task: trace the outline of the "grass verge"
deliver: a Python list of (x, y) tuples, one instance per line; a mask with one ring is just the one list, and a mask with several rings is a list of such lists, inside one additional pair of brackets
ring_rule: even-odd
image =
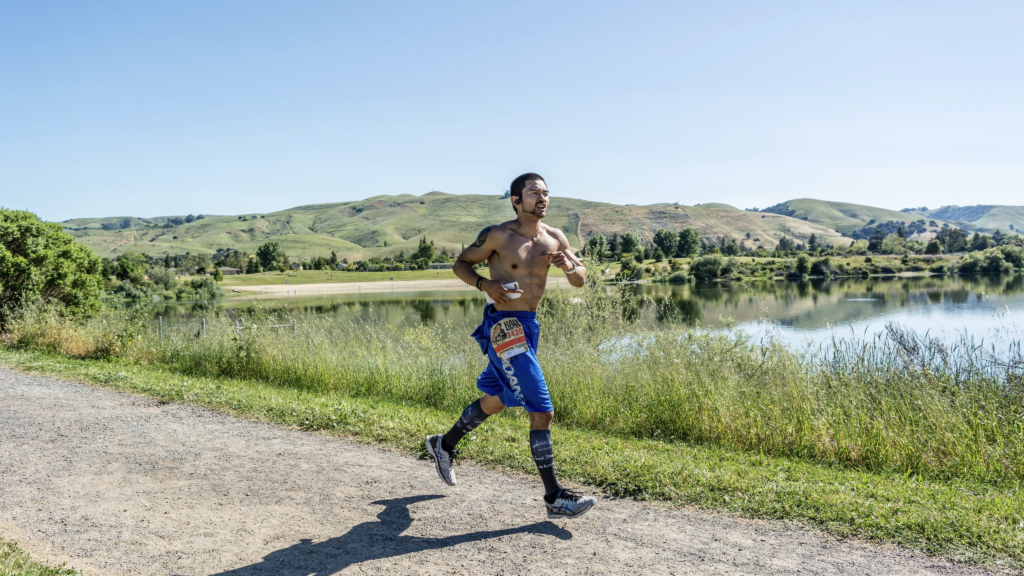
[[(840, 537), (851, 536), (892, 543), (970, 563), (1011, 570), (1024, 569), (1024, 495), (1019, 481), (988, 483), (967, 479), (934, 480), (914, 474), (892, 474), (810, 462), (804, 459), (735, 451), (706, 445), (661, 441), (573, 428), (554, 431), (560, 475), (565, 479), (601, 488), (614, 495), (692, 505), (736, 513), (746, 517), (797, 521), (814, 525)], [(311, 391), (234, 378), (184, 376), (160, 365), (142, 365), (121, 359), (82, 360), (51, 353), (0, 348), (0, 364), (17, 369), (74, 379), (121, 391), (143, 394), (168, 402), (186, 402), (269, 423), (325, 432), (397, 448), (410, 453), (422, 453), (422, 436), (446, 430), (459, 412), (379, 397), (353, 396), (335, 391)], [(525, 417), (518, 411), (509, 411), (491, 419), (464, 442), (466, 459), (499, 469), (536, 473), (527, 445)]]
[(79, 576), (79, 571), (63, 566), (54, 566), (34, 561), (29, 555), (14, 542), (0, 537), (0, 576)]

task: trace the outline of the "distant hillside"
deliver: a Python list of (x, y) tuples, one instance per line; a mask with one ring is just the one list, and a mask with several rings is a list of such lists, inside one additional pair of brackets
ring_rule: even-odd
[(902, 212), (862, 205), (811, 199), (797, 199), (778, 204), (763, 210), (765, 212), (784, 215), (819, 224), (845, 234), (849, 234), (868, 225), (890, 221), (912, 221), (925, 216), (915, 216)]
[(953, 205), (931, 210), (924, 210), (908, 209), (909, 214), (920, 214), (926, 218), (940, 219), (969, 230), (975, 230), (990, 233), (1000, 230), (1004, 232), (1013, 231), (1024, 234), (1024, 206), (993, 205), (957, 206)]
[[(482, 227), (515, 217), (508, 200), (494, 196), (449, 194), (434, 192), (421, 196), (380, 196), (358, 201), (304, 206), (272, 213), (237, 216), (207, 216), (189, 223), (171, 224), (180, 217), (75, 219), (62, 223), (66, 230), (102, 256), (113, 256), (128, 250), (154, 255), (215, 252), (219, 248), (234, 248), (251, 252), (267, 240), (279, 241), (290, 257), (326, 255), (333, 251), (350, 260), (414, 251), (424, 235), (438, 247), (457, 250), (473, 241)], [(546, 224), (563, 229), (573, 247), (581, 247), (591, 235), (632, 231), (649, 240), (657, 229), (696, 228), (703, 237), (714, 238), (721, 236), (745, 241), (748, 246), (773, 248), (783, 235), (805, 242), (813, 232), (824, 243), (848, 244), (849, 240), (832, 230), (816, 223), (779, 215), (740, 210), (725, 204), (625, 206), (558, 197), (552, 199)]]
[(148, 218), (126, 217), (80, 218), (70, 219), (60, 223), (67, 230), (115, 230), (146, 226), (157, 224), (165, 224), (169, 221), (180, 222), (182, 223), (196, 219), (204, 219), (208, 217), (218, 217), (220, 216), (202, 215), (195, 216), (190, 215), (186, 216), (167, 216)]

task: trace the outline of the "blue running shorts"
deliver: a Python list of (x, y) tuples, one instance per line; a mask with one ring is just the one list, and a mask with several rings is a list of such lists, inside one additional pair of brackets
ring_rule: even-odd
[(485, 306), (483, 322), (472, 334), (489, 360), (488, 366), (477, 379), (477, 388), (486, 394), (498, 397), (506, 407), (523, 407), (529, 412), (552, 412), (553, 408), (543, 374), (536, 355), (540, 328), (535, 312), (509, 311), (499, 311), (491, 303)]

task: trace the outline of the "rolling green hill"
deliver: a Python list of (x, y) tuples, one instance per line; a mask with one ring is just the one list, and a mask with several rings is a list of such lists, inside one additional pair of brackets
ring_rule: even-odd
[[(996, 231), (1024, 233), (1024, 206), (990, 205), (966, 206), (947, 206), (933, 210), (909, 208), (897, 211), (863, 205), (810, 199), (797, 199), (781, 203), (763, 210), (768, 213), (780, 214), (822, 225), (847, 235), (868, 225), (890, 221), (901, 222), (922, 219), (935, 222), (940, 228), (944, 223), (968, 230), (991, 234)], [(938, 227), (928, 226), (928, 232), (921, 235), (928, 238)]]
[(957, 225), (965, 229), (991, 233), (997, 230), (1024, 233), (1024, 206), (992, 205), (977, 205), (975, 206), (947, 206), (937, 209), (922, 211), (911, 211), (910, 214), (921, 214), (923, 217), (946, 221), (953, 225)]
[(812, 199), (795, 199), (764, 209), (765, 212), (779, 214), (819, 224), (845, 234), (858, 230), (870, 224), (892, 221), (906, 221), (929, 217), (918, 215), (912, 216), (907, 213), (857, 204), (834, 202)]
[[(269, 240), (280, 242), (290, 257), (328, 255), (332, 250), (350, 260), (414, 251), (424, 235), (439, 248), (459, 249), (472, 242), (483, 226), (511, 219), (514, 215), (508, 199), (479, 195), (452, 195), (437, 191), (422, 195), (379, 196), (358, 201), (302, 206), (273, 213), (241, 216), (208, 216), (187, 224), (167, 226), (171, 217), (76, 219), (62, 223), (66, 230), (102, 256), (114, 256), (128, 250), (149, 254), (212, 253), (221, 248), (232, 248), (254, 252), (259, 245)], [(649, 240), (657, 229), (696, 228), (704, 237), (727, 237), (745, 241), (750, 248), (762, 244), (771, 249), (783, 235), (805, 241), (814, 232), (824, 243), (849, 244), (839, 233), (815, 223), (781, 215), (740, 210), (725, 204), (624, 206), (567, 198), (552, 198), (546, 224), (563, 229), (574, 247), (581, 247), (591, 235), (632, 231)]]

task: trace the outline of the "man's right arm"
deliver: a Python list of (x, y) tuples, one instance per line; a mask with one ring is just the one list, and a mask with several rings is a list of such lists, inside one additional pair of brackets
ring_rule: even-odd
[(510, 301), (505, 295), (506, 291), (500, 281), (487, 279), (478, 274), (473, 267), (489, 258), (499, 246), (503, 235), (500, 226), (489, 226), (482, 230), (475, 241), (460, 254), (453, 267), (453, 271), (457, 277), (469, 285), (480, 288), (485, 292), (497, 303), (504, 303)]

